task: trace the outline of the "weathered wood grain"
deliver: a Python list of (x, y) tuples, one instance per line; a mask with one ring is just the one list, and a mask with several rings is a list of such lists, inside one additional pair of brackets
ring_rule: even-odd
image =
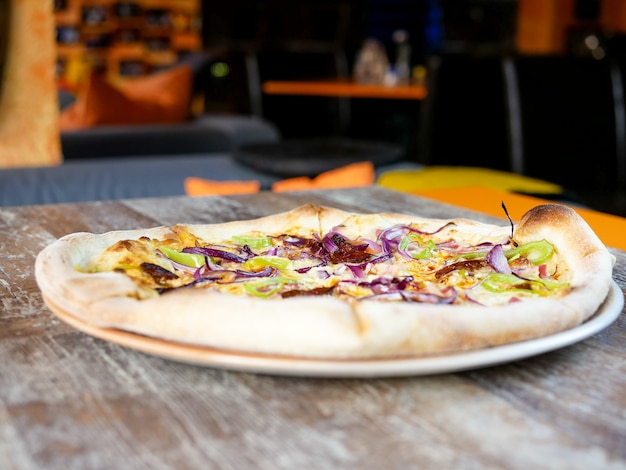
[[(566, 469), (626, 469), (626, 320), (624, 315), (603, 332), (570, 347), (506, 365), (440, 376), (363, 380), (289, 378), (234, 372), (190, 365), (154, 357), (93, 338), (61, 323), (43, 304), (33, 276), (35, 254), (58, 236), (82, 230), (97, 232), (183, 222), (202, 223), (257, 217), (311, 202), (367, 212), (396, 211), (435, 217), (470, 216), (491, 222), (495, 219), (435, 202), (377, 188), (338, 191), (229, 197), (152, 199), (51, 206), (37, 206), (0, 209), (0, 469), (26, 469), (142, 469), (196, 468), (241, 469), (345, 468), (374, 469), (438, 468), (493, 469), (561, 468)], [(626, 285), (626, 253), (613, 249), (616, 256), (615, 279), (623, 289)]]

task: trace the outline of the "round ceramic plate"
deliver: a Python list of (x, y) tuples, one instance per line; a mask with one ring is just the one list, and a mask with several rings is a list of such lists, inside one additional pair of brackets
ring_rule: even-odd
[(179, 361), (218, 368), (265, 374), (293, 376), (351, 378), (362, 378), (428, 375), (454, 372), (491, 366), (526, 358), (574, 344), (602, 331), (615, 321), (621, 312), (624, 304), (624, 297), (618, 285), (614, 283), (605, 301), (593, 317), (578, 327), (547, 337), (489, 348), (446, 355), (425, 357), (392, 358), (369, 360), (354, 359), (344, 360), (309, 359), (236, 352), (176, 343), (115, 329), (100, 328), (89, 324), (63, 311), (45, 299), (47, 305), (60, 319), (79, 330), (98, 338), (147, 353)]

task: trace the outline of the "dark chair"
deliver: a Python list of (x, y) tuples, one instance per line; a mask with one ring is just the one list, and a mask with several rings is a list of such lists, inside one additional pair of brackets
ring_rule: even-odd
[[(263, 82), (270, 80), (293, 80), (324, 79), (328, 77), (347, 77), (349, 73), (345, 51), (332, 44), (295, 44), (284, 45), (280, 48), (266, 48), (256, 52), (253, 56), (248, 58), (248, 67), (251, 84), (260, 88)], [(274, 123), (280, 128), (283, 135), (288, 138), (311, 137), (336, 134), (338, 129), (345, 129), (349, 120), (349, 102), (343, 98), (335, 98), (271, 95), (259, 93), (259, 97), (251, 103), (257, 108), (257, 114)]]
[[(262, 92), (263, 82), (270, 80), (290, 80), (335, 77), (348, 77), (350, 73), (348, 55), (351, 26), (354, 16), (360, 11), (360, 7), (344, 2), (249, 2), (252, 9), (242, 12), (243, 16), (257, 15), (256, 27), (248, 27), (243, 41), (235, 41), (232, 46), (233, 60), (242, 64), (247, 83), (250, 113), (276, 124), (286, 138), (312, 137), (336, 133), (337, 129), (343, 130), (347, 127), (350, 117), (349, 101), (344, 98), (328, 98), (293, 96), (267, 95)], [(236, 16), (239, 26), (245, 25), (240, 18)], [(217, 42), (222, 43), (224, 38), (218, 37)]]
[[(557, 185), (562, 189), (549, 197), (564, 201), (585, 203), (577, 189), (613, 184), (617, 172), (615, 102), (611, 64), (566, 58), (494, 56), (442, 56), (431, 57), (428, 66), (428, 96), (422, 107), (419, 160), (427, 165), (448, 166), (451, 175), (459, 175), (454, 167), (472, 167), (467, 173), (467, 185), (492, 185), (487, 176), (491, 169), (517, 174), (516, 187), (517, 192), (532, 192), (534, 178)], [(484, 177), (476, 178), (476, 167), (486, 169)], [(598, 156), (599, 168), (593, 168), (594, 155)]]
[(618, 143), (623, 139), (624, 128), (618, 129), (620, 121), (623, 117), (623, 99), (616, 99), (617, 86), (621, 87), (614, 64), (609, 60), (599, 61), (591, 58), (534, 56), (514, 58), (514, 80), (519, 99), (519, 109), (515, 110), (521, 139), (518, 143), (523, 159), (523, 172), (528, 175), (548, 179), (577, 192), (616, 189), (619, 184), (623, 156), (617, 154), (623, 151), (623, 144)]
[(422, 163), (433, 165), (457, 165), (485, 167), (500, 170), (515, 170), (512, 156), (507, 92), (504, 69), (505, 57), (475, 57), (451, 55), (432, 56), (428, 61), (427, 72), (428, 95), (422, 104), (420, 123), (421, 128), (418, 160)]

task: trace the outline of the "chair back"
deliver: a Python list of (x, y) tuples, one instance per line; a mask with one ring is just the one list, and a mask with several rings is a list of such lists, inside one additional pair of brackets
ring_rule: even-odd
[(618, 162), (618, 141), (626, 129), (618, 129), (619, 117), (623, 115), (623, 99), (616, 99), (616, 92), (622, 92), (620, 77), (615, 75), (615, 66), (611, 61), (588, 58), (557, 56), (529, 56), (515, 58), (514, 62), (516, 86), (519, 99), (519, 125), (522, 138), (520, 144), (524, 162), (524, 173), (531, 176), (545, 178), (560, 184), (572, 190), (606, 189), (617, 186)]
[(427, 65), (427, 81), (428, 95), (422, 104), (422, 111), (420, 117), (419, 162), (425, 164), (479, 166), (503, 170), (510, 170), (512, 166), (511, 146), (509, 132), (507, 93), (503, 67), (504, 57), (474, 57), (454, 55), (438, 55), (430, 58)]
[[(330, 135), (336, 133), (336, 129), (346, 129), (349, 118), (349, 102), (343, 98), (316, 97), (275, 95), (263, 94), (259, 102), (260, 116), (276, 124), (285, 138), (315, 137), (321, 135)], [(348, 77), (348, 63), (345, 51), (342, 47), (331, 44), (303, 45), (294, 43), (283, 45), (278, 48), (265, 48), (256, 52), (254, 56), (255, 64), (250, 70), (256, 69), (258, 76), (254, 83), (261, 84), (268, 80), (307, 80), (324, 79), (328, 77)]]

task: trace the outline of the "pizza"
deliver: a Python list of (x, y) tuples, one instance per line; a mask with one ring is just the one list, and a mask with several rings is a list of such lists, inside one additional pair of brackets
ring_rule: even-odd
[(485, 348), (546, 336), (578, 326), (597, 311), (611, 288), (614, 258), (586, 223), (573, 209), (557, 204), (540, 205), (525, 213), (517, 224), (494, 225), (460, 218), (446, 220), (394, 213), (362, 214), (308, 204), (290, 211), (254, 219), (202, 225), (182, 224), (102, 233), (77, 233), (66, 235), (46, 247), (36, 258), (36, 280), (46, 303), (53, 311), (67, 314), (95, 327), (116, 329), (171, 342), (230, 351), (307, 358), (342, 359), (424, 356)]

